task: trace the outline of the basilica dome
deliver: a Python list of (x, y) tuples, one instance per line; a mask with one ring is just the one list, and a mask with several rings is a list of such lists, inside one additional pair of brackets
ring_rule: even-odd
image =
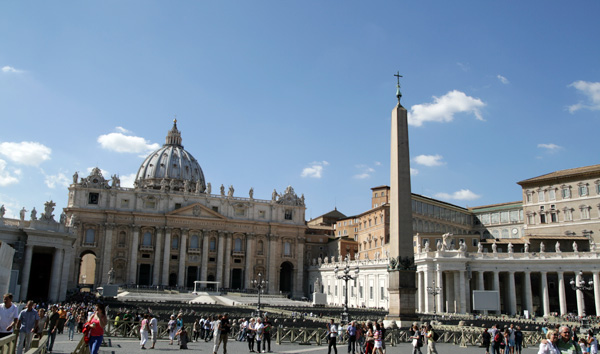
[(190, 153), (185, 150), (181, 144), (182, 140), (181, 133), (177, 128), (175, 119), (172, 129), (168, 133), (166, 139), (166, 143), (159, 149), (150, 154), (141, 165), (137, 173), (135, 180), (135, 188), (140, 188), (157, 189), (173, 191), (182, 191), (204, 193), (206, 186), (204, 176), (201, 168), (198, 162)]

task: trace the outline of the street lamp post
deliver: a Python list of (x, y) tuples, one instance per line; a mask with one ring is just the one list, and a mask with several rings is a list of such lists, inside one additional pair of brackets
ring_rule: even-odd
[(349, 263), (349, 259), (350, 258), (346, 257), (346, 264), (343, 270), (342, 269), (343, 275), (338, 275), (340, 270), (337, 265), (334, 269), (335, 275), (337, 279), (345, 280), (345, 292), (344, 311), (342, 314), (342, 324), (346, 324), (350, 321), (348, 309), (348, 281), (357, 279), (359, 271), (359, 266), (357, 265), (354, 271), (355, 275), (354, 276), (350, 275), (351, 271)]
[(252, 280), (251, 282), (258, 291), (258, 298), (257, 311), (258, 317), (262, 317), (261, 308), (261, 293), (268, 285), (268, 280), (263, 280), (263, 275), (259, 271), (258, 276), (258, 280), (256, 279)]
[(436, 286), (435, 278), (434, 280), (433, 278), (432, 285), (432, 286), (427, 287), (427, 292), (431, 295), (433, 295), (433, 310), (434, 320), (436, 319), (436, 315), (437, 303), (436, 299), (437, 295), (441, 293), (442, 288), (440, 286)]
[(583, 297), (582, 302), (582, 315), (580, 329), (582, 330), (587, 327), (588, 322), (586, 318), (585, 305), (585, 299), (583, 296), (583, 292), (584, 290), (588, 291), (593, 289), (594, 282), (591, 278), (587, 283), (583, 278), (583, 273), (580, 269), (579, 275), (579, 281), (571, 277), (570, 284), (573, 290), (577, 291), (581, 291), (582, 297)]

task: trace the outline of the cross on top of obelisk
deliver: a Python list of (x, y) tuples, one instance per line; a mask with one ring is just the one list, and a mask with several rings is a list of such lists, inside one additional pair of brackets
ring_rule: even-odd
[(398, 100), (399, 105), (400, 104), (400, 100), (402, 95), (400, 91), (400, 81), (399, 81), (402, 76), (403, 78), (403, 76), (399, 74), (399, 71), (393, 76), (397, 77), (397, 89), (396, 96)]

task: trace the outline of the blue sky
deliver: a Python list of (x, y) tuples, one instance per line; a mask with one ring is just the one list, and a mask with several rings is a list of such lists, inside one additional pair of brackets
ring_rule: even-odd
[(559, 2), (555, 1), (428, 1), (153, 1), (41, 2), (17, 1), (0, 3), (0, 203), (7, 207), (7, 216), (16, 216), (20, 208), (43, 210), (43, 202), (52, 198), (59, 208), (66, 207), (67, 187), (75, 170), (84, 176), (95, 165), (129, 183), (147, 153), (162, 144), (176, 114), (185, 148), (197, 158), (212, 186), (232, 185), (241, 197), (253, 186), (256, 198), (270, 198), (273, 187), (282, 192), (288, 184), (306, 197), (308, 220), (336, 207), (349, 216), (370, 208), (370, 187), (389, 183), (390, 114), (396, 102), (394, 72), (402, 73), (403, 104), (410, 112), (410, 142), (413, 192), (469, 207), (521, 199), (517, 181), (553, 171), (599, 163), (597, 143), (600, 121), (600, 1)]

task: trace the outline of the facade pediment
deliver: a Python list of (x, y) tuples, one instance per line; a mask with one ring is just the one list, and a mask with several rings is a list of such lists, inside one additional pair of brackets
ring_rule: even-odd
[(215, 211), (199, 203), (196, 203), (191, 205), (177, 209), (166, 214), (168, 216), (183, 216), (187, 217), (209, 219), (222, 220), (226, 220), (227, 218)]

